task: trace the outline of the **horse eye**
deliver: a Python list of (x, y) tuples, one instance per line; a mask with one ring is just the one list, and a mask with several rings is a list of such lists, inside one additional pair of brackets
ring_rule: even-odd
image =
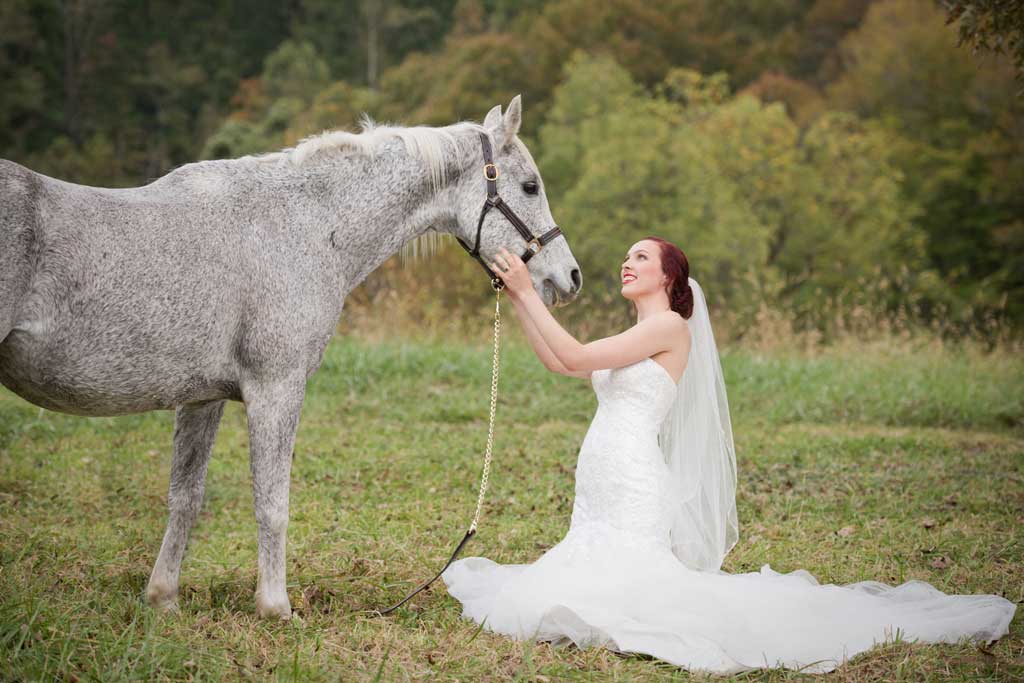
[(525, 193), (531, 195), (536, 195), (539, 190), (538, 184), (534, 181), (528, 181), (523, 183), (522, 187)]

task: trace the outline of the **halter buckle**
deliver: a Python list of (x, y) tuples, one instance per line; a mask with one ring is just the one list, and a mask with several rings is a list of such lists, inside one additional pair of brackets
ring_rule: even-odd
[[(499, 176), (499, 171), (494, 163), (486, 163), (483, 168), (483, 172), (485, 179), (492, 182), (497, 180)], [(489, 174), (489, 170), (491, 171)]]
[(538, 238), (534, 238), (527, 243), (527, 249), (534, 254), (536, 254), (540, 252), (542, 248)]

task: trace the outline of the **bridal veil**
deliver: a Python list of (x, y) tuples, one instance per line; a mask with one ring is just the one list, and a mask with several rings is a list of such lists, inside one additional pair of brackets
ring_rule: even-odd
[(693, 294), (693, 310), (689, 322), (691, 342), (687, 366), (679, 382), (675, 400), (660, 429), (659, 442), (671, 475), (671, 542), (673, 552), (684, 565), (698, 571), (719, 571), (724, 557), (738, 541), (738, 521), (735, 497), (737, 481), (735, 452), (725, 385), (720, 360), (710, 322), (705, 296), (696, 280), (688, 278)]

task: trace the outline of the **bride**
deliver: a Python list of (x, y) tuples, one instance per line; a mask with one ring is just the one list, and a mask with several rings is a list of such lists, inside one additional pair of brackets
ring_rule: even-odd
[(503, 249), (490, 266), (504, 281), (532, 347), (548, 370), (590, 380), (600, 402), (579, 451), (570, 527), (566, 537), (531, 564), (501, 565), (480, 556), (455, 561), (442, 575), (450, 594), (463, 604), (463, 614), (492, 631), (513, 637), (647, 654), (686, 668), (725, 674), (779, 666), (815, 673), (830, 671), (854, 655), (897, 636), (919, 642), (992, 641), (1006, 634), (1017, 605), (997, 595), (946, 595), (924, 581), (912, 580), (895, 587), (873, 581), (824, 586), (803, 569), (781, 575), (765, 564), (759, 572), (731, 574), (720, 571), (721, 561), (738, 540), (735, 455), (724, 383), (704, 297), (680, 248), (653, 236), (632, 245), (621, 267), (622, 295), (636, 304), (637, 324), (617, 335), (582, 345), (558, 324), (534, 290), (521, 258)]

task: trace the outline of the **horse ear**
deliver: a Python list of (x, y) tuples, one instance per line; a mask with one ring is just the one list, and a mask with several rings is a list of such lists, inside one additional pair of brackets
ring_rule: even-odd
[(497, 133), (499, 131), (503, 124), (501, 109), (500, 105), (495, 105), (488, 113), (483, 123), (484, 127), (493, 133)]
[(504, 114), (504, 129), (506, 136), (506, 140), (511, 138), (518, 134), (520, 128), (522, 116), (521, 109), (521, 95), (517, 94), (511, 101)]
[(491, 134), (495, 147), (495, 151), (502, 149), (508, 138), (505, 133), (505, 121), (502, 115), (500, 105), (495, 105), (488, 113), (484, 121), (484, 126)]

